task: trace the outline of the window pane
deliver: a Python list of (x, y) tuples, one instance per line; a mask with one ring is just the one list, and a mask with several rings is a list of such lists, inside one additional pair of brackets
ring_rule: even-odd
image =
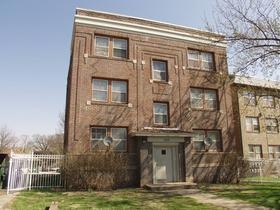
[(162, 81), (166, 81), (166, 73), (165, 72), (157, 71), (154, 70), (153, 73), (153, 79), (156, 80)]
[(103, 91), (94, 90), (93, 93), (93, 100), (98, 101), (102, 101), (106, 102), (107, 100), (107, 92)]
[(100, 101), (107, 101), (108, 97), (108, 81), (106, 80), (97, 79), (93, 79), (93, 100)]
[(245, 118), (246, 122), (246, 131), (249, 132), (259, 132), (259, 123), (258, 118), (254, 117), (247, 117)]
[(93, 79), (93, 89), (98, 90), (102, 90), (107, 91), (108, 87), (108, 81), (106, 80), (97, 79)]
[(123, 81), (112, 81), (112, 101), (115, 102), (127, 102), (127, 82)]
[(278, 133), (278, 123), (277, 119), (265, 119), (266, 129), (268, 133)]
[(210, 137), (211, 138), (213, 142), (219, 141), (219, 132), (217, 131), (207, 131), (207, 137)]
[(113, 52), (113, 56), (119, 58), (127, 58), (127, 51), (125, 50), (118, 49), (114, 49)]
[(262, 96), (263, 104), (264, 107), (274, 107), (274, 97), (272, 96)]
[(154, 112), (157, 114), (167, 114), (167, 104), (161, 103), (155, 103), (154, 106)]
[(126, 50), (127, 48), (127, 40), (123, 39), (118, 39), (114, 38), (113, 40), (114, 48)]
[(154, 115), (154, 122), (157, 124), (168, 124), (168, 109), (167, 104), (163, 103), (154, 103), (153, 109)]
[(217, 101), (216, 96), (217, 98), (216, 91), (214, 90), (205, 90), (204, 95), (205, 93), (205, 108), (208, 109), (217, 109)]
[(188, 59), (197, 60), (199, 60), (199, 51), (192, 50), (188, 50)]
[(125, 128), (111, 128), (111, 133), (113, 140), (113, 145), (112, 145), (115, 151), (116, 150), (124, 151), (126, 150), (127, 138), (127, 129)]
[(115, 102), (126, 103), (127, 101), (127, 94), (125, 93), (117, 93), (113, 92), (112, 95), (112, 101)]
[(166, 71), (167, 69), (167, 63), (163, 61), (159, 61), (153, 60), (152, 63), (153, 74), (153, 78), (154, 80), (167, 81)]
[(201, 89), (196, 89), (192, 88), (191, 91), (191, 107), (194, 108), (203, 108), (203, 90)]
[(105, 57), (109, 56), (109, 38), (107, 37), (101, 37), (97, 36), (99, 37), (95, 37), (96, 42), (95, 43), (95, 54), (101, 56), (107, 56)]
[(127, 40), (123, 39), (118, 39), (114, 38), (113, 41), (113, 55), (114, 57), (123, 58), (127, 58)]
[(212, 140), (212, 144), (209, 149), (211, 150), (220, 151), (221, 149), (220, 134), (220, 132), (218, 131), (207, 131), (207, 137), (210, 137)]
[(204, 146), (204, 142), (194, 142), (194, 146), (193, 144), (195, 151), (201, 151), (205, 150)]
[(205, 131), (203, 130), (194, 130), (193, 133), (193, 137), (192, 137), (194, 149), (196, 151), (200, 151), (205, 150), (204, 143), (205, 135)]
[(114, 150), (121, 151), (126, 151), (127, 149), (127, 141), (125, 140), (114, 140), (112, 145)]
[(106, 137), (107, 131), (107, 129), (105, 128), (93, 127), (92, 130), (92, 140), (102, 140)]
[(125, 128), (112, 128), (111, 131), (113, 140), (117, 139), (120, 140), (126, 140), (127, 138), (127, 129)]
[(199, 55), (200, 57), (199, 51), (189, 50), (188, 51), (188, 66), (192, 68), (200, 68), (200, 60)]
[(155, 123), (158, 124), (167, 124), (168, 123), (167, 118), (168, 120), (167, 115), (161, 115), (155, 114)]
[(203, 131), (202, 131), (197, 130), (193, 131), (193, 138), (192, 136), (193, 140), (194, 141), (204, 141), (205, 136), (205, 132)]
[(256, 105), (256, 101), (255, 94), (251, 92), (245, 91), (243, 92), (244, 104), (247, 105), (252, 105), (252, 106)]
[(205, 52), (201, 52), (202, 68), (202, 69), (207, 70), (213, 70), (213, 57), (212, 53)]

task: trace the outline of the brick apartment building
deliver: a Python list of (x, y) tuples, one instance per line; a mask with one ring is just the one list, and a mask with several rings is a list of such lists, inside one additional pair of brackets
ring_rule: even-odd
[(121, 152), (127, 153), (130, 163), (131, 185), (138, 186), (154, 183), (196, 181), (206, 179), (213, 180), (217, 175), (216, 171), (219, 167), (219, 159), (226, 154), (235, 152), (236, 148), (233, 119), (232, 100), (226, 61), (226, 43), (221, 41), (224, 37), (215, 33), (150, 20), (83, 9), (76, 9), (72, 41), (72, 47), (67, 90), (65, 149), (67, 153), (87, 153), (107, 149), (103, 142), (104, 138), (109, 136), (113, 138), (112, 149)]
[(252, 78), (236, 76), (233, 83), (233, 100), (234, 104), (233, 106), (235, 110), (236, 116), (238, 143), (239, 147), (238, 150), (244, 158), (253, 159), (280, 159), (280, 135), (279, 131), (280, 109), (280, 83)]

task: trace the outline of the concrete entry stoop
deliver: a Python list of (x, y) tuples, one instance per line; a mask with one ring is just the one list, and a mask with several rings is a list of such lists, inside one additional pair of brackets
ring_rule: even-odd
[(151, 192), (165, 191), (172, 190), (189, 189), (197, 189), (198, 187), (196, 183), (188, 182), (176, 182), (174, 183), (170, 183), (152, 184), (148, 184), (144, 186), (144, 188), (153, 191)]

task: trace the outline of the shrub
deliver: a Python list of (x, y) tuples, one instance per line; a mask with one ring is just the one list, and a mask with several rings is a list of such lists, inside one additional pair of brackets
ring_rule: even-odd
[(65, 185), (68, 190), (106, 190), (115, 189), (119, 187), (123, 186), (127, 179), (127, 159), (126, 154), (112, 151), (101, 151), (88, 154), (84, 154), (74, 155), (72, 154), (66, 155), (65, 164), (63, 171), (65, 179)]

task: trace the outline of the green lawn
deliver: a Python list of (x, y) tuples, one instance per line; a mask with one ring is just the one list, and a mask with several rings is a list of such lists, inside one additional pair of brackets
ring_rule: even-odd
[(267, 207), (276, 209), (280, 209), (280, 183), (266, 183), (261, 184), (243, 183), (245, 184), (231, 185), (213, 185), (201, 186), (201, 189), (206, 192), (212, 193), (222, 197), (225, 197), (233, 199), (240, 199), (248, 202)]
[(66, 210), (75, 209), (190, 209), (195, 210), (222, 209), (211, 205), (207, 205), (198, 203), (193, 199), (186, 196), (178, 195), (173, 195), (162, 193), (154, 193), (140, 189), (124, 189), (124, 190), (93, 192), (72, 192), (30, 191), (21, 192), (15, 199), (12, 204), (12, 210), (33, 210), (44, 209), (51, 204), (52, 200), (58, 202), (59, 209), (68, 209)]
[(275, 182), (273, 183), (278, 182), (280, 185), (280, 178), (272, 177), (266, 177), (259, 176), (255, 177), (249, 177), (241, 179), (241, 181), (246, 182)]

